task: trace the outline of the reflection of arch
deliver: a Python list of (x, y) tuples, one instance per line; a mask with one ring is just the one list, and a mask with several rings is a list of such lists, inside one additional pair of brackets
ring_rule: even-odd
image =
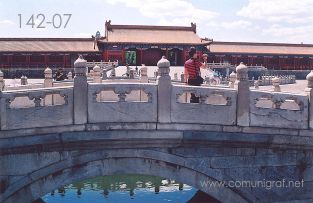
[(59, 187), (90, 178), (107, 175), (118, 174), (128, 174), (126, 173), (152, 175), (174, 179), (179, 182), (183, 182), (203, 191), (221, 202), (251, 202), (230, 188), (212, 187), (204, 187), (200, 182), (207, 180), (217, 180), (211, 177), (216, 176), (216, 170), (195, 168), (193, 162), (178, 156), (152, 150), (140, 150), (125, 149), (121, 150), (116, 150), (98, 151), (73, 155), (64, 160), (40, 169), (32, 173), (13, 184), (4, 192), (2, 198), (8, 198), (6, 202), (14, 202), (22, 198), (27, 202), (27, 196), (31, 202)]

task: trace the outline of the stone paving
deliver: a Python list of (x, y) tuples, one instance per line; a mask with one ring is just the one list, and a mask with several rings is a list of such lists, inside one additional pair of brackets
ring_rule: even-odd
[[(307, 80), (297, 80), (295, 84), (281, 85), (280, 86), (281, 88), (281, 92), (285, 92), (297, 94), (304, 94), (304, 91), (307, 85)], [(271, 93), (274, 89), (274, 87), (272, 86), (261, 86), (260, 85), (259, 90), (270, 91)], [(256, 89), (253, 87), (251, 87), (251, 89)]]

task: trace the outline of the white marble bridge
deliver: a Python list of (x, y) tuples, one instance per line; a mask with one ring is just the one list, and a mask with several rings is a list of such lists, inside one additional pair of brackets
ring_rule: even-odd
[[(237, 77), (233, 88), (209, 87), (194, 87), (173, 83), (169, 75), (169, 62), (162, 58), (158, 63), (158, 76), (155, 83), (148, 83), (148, 78), (143, 78), (139, 81), (132, 80), (122, 81), (102, 81), (100, 68), (94, 68), (93, 81), (87, 81), (86, 72), (86, 61), (78, 58), (75, 63), (75, 76), (73, 80), (59, 83), (52, 83), (52, 73), (47, 70), (43, 88), (8, 90), (0, 92), (0, 202), (31, 202), (58, 187), (88, 178), (103, 175), (133, 173), (154, 175), (174, 179), (200, 189), (221, 202), (313, 202), (313, 71), (307, 76), (308, 84), (304, 94), (295, 94), (250, 90), (247, 74), (247, 67), (242, 64), (236, 68)], [(304, 181), (303, 187), (275, 187), (270, 190), (260, 187), (209, 187), (202, 184), (204, 180), (217, 181), (250, 181), (265, 180), (278, 181), (284, 179), (290, 181)], [(194, 93), (200, 97), (200, 103), (189, 103), (189, 93)]]

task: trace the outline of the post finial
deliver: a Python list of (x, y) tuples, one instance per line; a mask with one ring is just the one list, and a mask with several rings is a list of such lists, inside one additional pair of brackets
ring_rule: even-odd
[(166, 58), (164, 55), (158, 62), (157, 64), (158, 68), (158, 75), (161, 76), (168, 76), (170, 71), (170, 63)]
[(310, 72), (306, 77), (308, 83), (307, 84), (308, 89), (309, 88), (313, 88), (313, 70), (310, 71)]
[(243, 81), (248, 80), (248, 67), (242, 62), (236, 67), (237, 79), (238, 80)]
[(86, 76), (87, 68), (87, 61), (83, 59), (82, 55), (79, 55), (78, 59), (74, 62), (74, 65), (75, 77), (78, 76)]

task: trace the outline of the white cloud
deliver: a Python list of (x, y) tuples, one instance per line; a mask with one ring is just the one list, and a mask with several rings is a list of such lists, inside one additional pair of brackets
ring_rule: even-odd
[(248, 0), (248, 3), (237, 12), (237, 15), (257, 24), (258, 24), (256, 34), (260, 37), (264, 37), (270, 41), (279, 41), (297, 43), (303, 42), (306, 43), (312, 43), (312, 39), (313, 27), (312, 23), (313, 19), (313, 0)]
[(213, 19), (214, 18), (219, 15), (217, 12), (215, 12), (199, 8), (197, 8), (191, 3), (185, 0), (136, 0), (105, 0), (109, 3), (114, 5), (118, 4), (122, 4), (127, 7), (136, 8), (143, 16), (156, 19), (160, 19), (158, 24), (175, 25), (180, 25), (192, 22), (203, 23)]
[(243, 20), (238, 20), (240, 21), (224, 22), (223, 22), (219, 24), (218, 25), (225, 29), (244, 29), (251, 28), (252, 24), (251, 22)]
[[(79, 37), (86, 38), (90, 37), (91, 39), (92, 34), (88, 33), (76, 33), (75, 32), (74, 37)], [(93, 35), (94, 35), (94, 34), (93, 33)]]
[(244, 6), (237, 14), (240, 16), (245, 17), (252, 19), (259, 20), (263, 20), (271, 22), (276, 22), (299, 23), (311, 23), (313, 19), (313, 0), (249, 0), (248, 5)]
[(0, 27), (6, 27), (11, 26), (16, 24), (12, 21), (10, 20), (0, 20)]
[(287, 40), (290, 42), (296, 43), (305, 42), (310, 40), (310, 42), (312, 41), (313, 25), (306, 25), (302, 26), (290, 27), (282, 26), (278, 24), (275, 24), (262, 31), (262, 35), (269, 35), (280, 39)]

